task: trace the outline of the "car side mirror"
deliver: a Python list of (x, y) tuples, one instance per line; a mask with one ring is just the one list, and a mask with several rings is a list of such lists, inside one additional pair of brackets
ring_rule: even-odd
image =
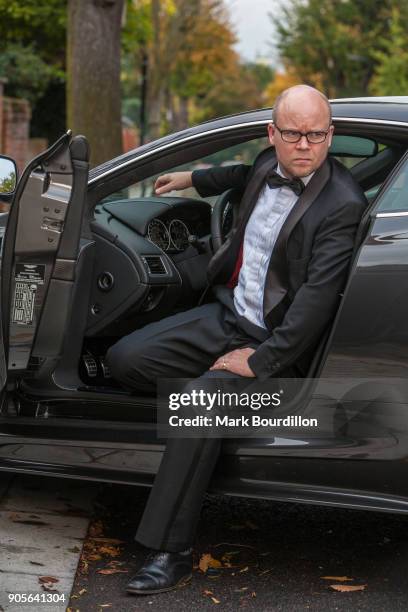
[(3, 196), (10, 196), (14, 193), (17, 183), (17, 168), (16, 164), (13, 159), (5, 156), (0, 155), (0, 198)]

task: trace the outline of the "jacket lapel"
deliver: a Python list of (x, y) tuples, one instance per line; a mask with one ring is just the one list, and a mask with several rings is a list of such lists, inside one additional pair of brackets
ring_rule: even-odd
[(282, 227), (274, 247), (269, 263), (265, 284), (263, 307), (264, 319), (280, 303), (287, 293), (288, 283), (287, 248), (287, 242), (290, 235), (296, 225), (317, 198), (327, 183), (330, 177), (330, 165), (327, 159), (315, 173), (305, 189), (293, 207)]

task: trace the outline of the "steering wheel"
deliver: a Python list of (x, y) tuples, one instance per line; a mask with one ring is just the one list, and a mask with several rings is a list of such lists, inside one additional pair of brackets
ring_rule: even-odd
[(225, 240), (225, 236), (223, 230), (224, 221), (227, 210), (227, 206), (231, 204), (234, 200), (234, 195), (236, 195), (236, 189), (230, 188), (221, 194), (217, 199), (213, 207), (211, 217), (211, 234), (213, 250), (214, 254), (219, 249)]

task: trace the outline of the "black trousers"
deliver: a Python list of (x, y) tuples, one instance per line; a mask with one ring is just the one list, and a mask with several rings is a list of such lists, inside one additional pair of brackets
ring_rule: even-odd
[[(228, 372), (220, 371), (207, 372), (217, 357), (231, 350), (248, 346), (256, 348), (261, 340), (243, 330), (233, 309), (217, 302), (204, 305), (148, 325), (123, 338), (108, 351), (107, 359), (113, 376), (127, 386), (137, 390), (155, 390), (158, 378), (169, 378), (228, 377)], [(149, 548), (174, 552), (184, 550), (192, 546), (204, 495), (218, 458), (222, 440), (218, 438), (183, 439), (169, 439), (136, 535), (136, 540)]]

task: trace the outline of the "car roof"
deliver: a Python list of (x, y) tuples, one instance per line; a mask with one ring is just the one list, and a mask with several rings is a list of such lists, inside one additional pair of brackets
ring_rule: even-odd
[[(241, 112), (236, 114), (213, 119), (176, 133), (169, 134), (123, 154), (92, 169), (89, 175), (89, 183), (95, 182), (100, 176), (111, 172), (118, 166), (124, 166), (137, 156), (147, 154), (152, 150), (161, 145), (169, 145), (181, 138), (192, 137), (203, 132), (224, 129), (230, 125), (265, 123), (271, 119), (272, 107)], [(392, 96), (390, 97), (369, 97), (334, 99), (330, 100), (332, 108), (333, 121), (349, 118), (354, 119), (377, 120), (381, 122), (399, 122), (408, 123), (408, 96)]]

